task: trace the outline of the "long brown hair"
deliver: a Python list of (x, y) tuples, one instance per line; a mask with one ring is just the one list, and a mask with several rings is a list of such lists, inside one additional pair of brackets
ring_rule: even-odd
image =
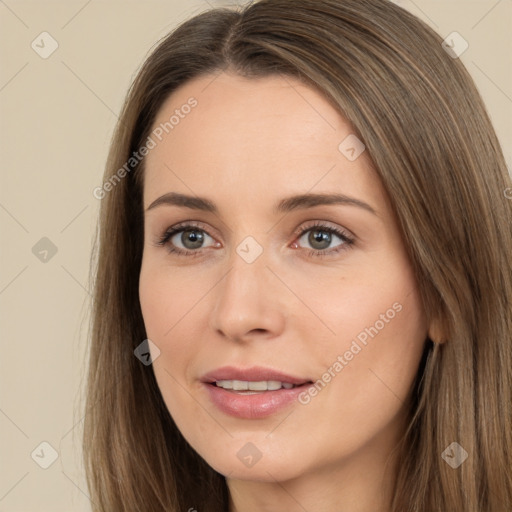
[[(145, 143), (162, 102), (178, 87), (198, 76), (228, 70), (249, 78), (278, 74), (294, 77), (319, 90), (352, 125), (357, 136), (362, 140), (392, 202), (417, 279), (427, 318), (441, 324), (445, 343), (428, 343), (414, 390), (415, 402), (401, 446), (392, 507), (393, 512), (503, 512), (512, 508), (512, 201), (505, 196), (512, 185), (500, 146), (480, 96), (462, 63), (444, 50), (441, 37), (414, 16), (385, 0), (261, 0), (240, 10), (213, 9), (188, 20), (160, 42), (143, 64), (128, 94), (113, 138), (101, 190), (102, 200), (93, 272), (95, 284), (83, 446), (87, 478), (95, 512), (149, 511), (228, 511), (228, 494), (225, 478), (213, 470), (187, 443), (175, 425), (161, 397), (151, 366), (144, 366), (134, 355), (134, 350), (146, 337), (138, 296), (138, 283), (143, 247), (142, 181), (144, 160), (132, 157)], [(447, 464), (441, 454), (455, 441), (469, 454), (457, 469)]]

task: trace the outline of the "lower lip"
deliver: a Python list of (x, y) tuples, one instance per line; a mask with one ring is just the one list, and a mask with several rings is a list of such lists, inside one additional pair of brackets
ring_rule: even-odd
[(243, 394), (224, 389), (215, 385), (205, 383), (208, 392), (211, 400), (221, 411), (229, 415), (244, 419), (257, 419), (267, 417), (278, 412), (293, 402), (298, 400), (298, 395), (306, 390), (312, 383), (306, 384), (289, 389), (282, 388), (274, 391), (267, 391), (255, 394)]

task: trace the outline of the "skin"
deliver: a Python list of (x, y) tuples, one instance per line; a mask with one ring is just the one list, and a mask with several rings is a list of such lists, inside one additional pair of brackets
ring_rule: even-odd
[[(231, 498), (230, 511), (245, 512), (262, 511), (369, 512), (389, 510), (392, 480), (397, 466), (391, 452), (403, 434), (407, 409), (405, 403), (417, 372), (428, 329), (416, 281), (388, 198), (366, 152), (350, 162), (337, 147), (354, 130), (320, 93), (287, 76), (250, 79), (226, 73), (193, 79), (172, 94), (160, 110), (153, 127), (163, 123), (192, 96), (199, 102), (147, 156), (144, 183), (145, 242), (140, 279), (140, 300), (147, 334), (160, 351), (152, 366), (169, 413), (191, 446), (217, 471), (226, 476)], [(296, 402), (268, 418), (253, 420), (235, 418), (220, 411), (210, 400), (200, 379), (205, 373), (222, 366), (266, 366), (316, 382), (347, 351), (358, 334), (376, 323), (395, 303), (402, 307), (323, 389), (305, 405)], [(341, 193), (369, 204), (376, 214), (354, 205), (323, 205), (277, 214), (271, 208), (286, 196), (305, 193)], [(186, 220), (199, 222), (205, 242), (197, 248), (182, 232), (172, 238), (176, 246), (201, 253), (197, 256), (175, 255), (155, 242), (171, 227)], [(173, 205), (162, 205), (146, 210), (153, 201), (170, 191), (206, 197), (220, 210), (217, 214)], [(334, 252), (344, 242), (334, 234), (323, 244), (296, 231), (311, 226), (316, 220), (352, 235), (354, 243)], [(235, 250), (247, 236), (252, 236), (264, 250), (254, 262), (248, 264)], [(263, 454), (255, 465), (246, 468), (236, 454), (249, 441)], [(324, 258), (310, 254), (311, 249), (324, 250)]]

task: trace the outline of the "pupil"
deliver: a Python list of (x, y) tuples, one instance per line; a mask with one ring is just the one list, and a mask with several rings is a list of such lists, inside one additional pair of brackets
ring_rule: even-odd
[(198, 248), (202, 245), (203, 239), (204, 238), (203, 234), (196, 230), (187, 230), (182, 233), (182, 242), (185, 247), (189, 249), (193, 249)]
[[(327, 248), (330, 244), (331, 240), (331, 234), (328, 232), (320, 230), (315, 230), (310, 232), (309, 239), (310, 244), (317, 249), (320, 250)], [(320, 247), (314, 245), (320, 243)]]

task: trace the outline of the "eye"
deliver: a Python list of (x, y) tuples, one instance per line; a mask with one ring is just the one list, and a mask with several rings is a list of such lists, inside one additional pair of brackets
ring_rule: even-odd
[[(201, 248), (207, 238), (211, 238), (205, 231), (194, 228), (184, 229), (180, 230), (174, 234), (170, 237), (170, 241), (176, 246), (183, 249), (192, 250)], [(182, 244), (182, 247), (178, 244)]]
[(199, 255), (201, 249), (208, 247), (206, 244), (209, 238), (215, 243), (211, 246), (218, 247), (220, 244), (213, 239), (206, 231), (195, 224), (191, 223), (179, 225), (167, 230), (157, 242), (157, 245), (166, 246), (170, 253), (176, 253), (186, 255)]
[[(303, 244), (309, 244), (313, 248), (309, 250), (309, 255), (316, 256), (324, 256), (335, 253), (349, 248), (354, 242), (353, 237), (343, 230), (327, 225), (317, 221), (314, 225), (301, 229), (299, 236), (299, 245), (295, 242), (293, 246), (296, 247)], [(339, 243), (333, 245), (337, 238)]]

